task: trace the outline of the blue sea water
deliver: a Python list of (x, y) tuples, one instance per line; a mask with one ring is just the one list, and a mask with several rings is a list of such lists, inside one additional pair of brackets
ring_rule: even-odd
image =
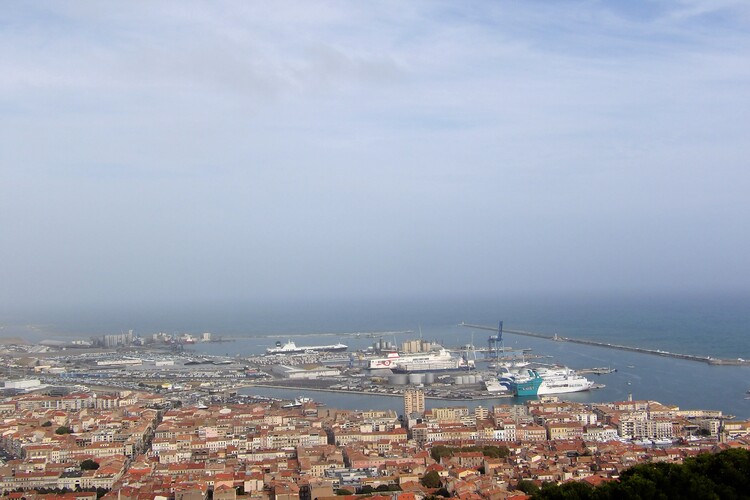
[[(130, 330), (143, 335), (158, 332), (199, 334), (204, 331), (236, 340), (224, 343), (198, 344), (193, 349), (209, 354), (242, 355), (262, 353), (270, 344), (292, 338), (303, 344), (333, 343), (340, 341), (353, 348), (364, 348), (376, 340), (361, 333), (410, 330), (414, 332), (384, 336), (384, 340), (400, 342), (417, 336), (421, 329), (423, 338), (454, 346), (472, 342), (477, 346), (485, 346), (489, 332), (458, 327), (459, 322), (493, 325), (502, 319), (507, 330), (523, 330), (715, 357), (750, 359), (750, 294), (658, 295), (545, 295), (486, 298), (464, 297), (412, 300), (382, 300), (298, 301), (267, 303), (203, 304), (52, 310), (2, 313), (3, 336), (23, 336), (31, 340), (78, 338)], [(538, 354), (553, 356), (550, 360), (578, 368), (610, 366), (619, 370), (613, 374), (594, 378), (607, 388), (569, 395), (564, 398), (582, 401), (625, 400), (631, 393), (635, 399), (653, 399), (687, 408), (714, 408), (744, 418), (750, 417), (750, 401), (743, 398), (750, 385), (750, 368), (721, 366), (574, 344), (556, 342), (506, 334), (506, 346), (531, 348)], [(315, 395), (316, 399), (326, 398), (340, 406), (361, 408), (375, 399), (356, 395)], [(380, 405), (389, 398), (376, 398)], [(298, 395), (291, 391), (285, 397)]]

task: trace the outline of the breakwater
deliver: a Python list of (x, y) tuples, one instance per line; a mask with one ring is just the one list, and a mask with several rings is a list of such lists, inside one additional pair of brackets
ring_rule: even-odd
[[(555, 335), (544, 334), (519, 330), (504, 329), (503, 331), (507, 333), (561, 342), (567, 342), (600, 347), (673, 358), (706, 363), (713, 365), (736, 366), (741, 365), (746, 366), (750, 366), (750, 360), (746, 360), (741, 358), (730, 359), (671, 352), (657, 349), (653, 349), (601, 342), (592, 340), (572, 338)], [(470, 324), (461, 322), (460, 326), (496, 332), (499, 330), (496, 326), (480, 325)]]

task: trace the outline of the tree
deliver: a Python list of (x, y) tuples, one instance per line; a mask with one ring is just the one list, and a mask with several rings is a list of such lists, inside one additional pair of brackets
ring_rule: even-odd
[(72, 433), (72, 429), (66, 426), (59, 426), (55, 431), (56, 434), (61, 435), (68, 434)]
[(393, 485), (385, 484), (381, 484), (374, 490), (378, 492), (395, 491), (402, 491), (401, 487), (397, 484), (391, 484)]
[[(573, 481), (558, 485), (551, 483), (545, 483), (539, 493), (534, 498), (541, 494), (541, 498), (558, 500), (588, 500), (593, 498), (593, 494), (594, 488), (588, 483), (580, 481), (580, 482)], [(657, 497), (641, 497), (644, 498), (659, 498)]]
[(430, 453), (432, 458), (438, 463), (442, 457), (452, 457), (455, 451), (462, 452), (481, 452), (484, 456), (492, 458), (504, 458), (510, 456), (510, 449), (506, 446), (489, 445), (479, 446), (471, 446), (454, 448), (441, 445), (436, 445), (431, 448)]
[(50, 421), (45, 421), (42, 425), (42, 427), (50, 427), (52, 424), (52, 422)]
[(441, 485), (441, 480), (440, 476), (437, 471), (433, 470), (424, 475), (420, 481), (422, 485), (428, 488), (439, 488)]
[(453, 453), (451, 448), (441, 445), (431, 447), (430, 454), (433, 459), (434, 460), (439, 463), (442, 457), (450, 457)]
[(337, 489), (335, 492), (336, 495), (352, 495), (353, 493), (352, 491), (345, 489)]
[(82, 462), (81, 462), (80, 466), (81, 470), (97, 470), (100, 466), (100, 464), (91, 459), (87, 459)]
[(483, 455), (491, 458), (505, 458), (510, 455), (510, 451), (508, 447), (504, 446), (487, 445), (482, 447), (479, 451), (483, 452)]
[(523, 479), (518, 482), (516, 489), (524, 492), (529, 495), (533, 495), (539, 492), (540, 489), (538, 485), (531, 480)]
[(686, 459), (683, 464), (657, 463), (639, 464), (623, 472), (618, 481), (610, 481), (594, 489), (585, 483), (545, 484), (540, 491), (533, 493), (533, 499), (594, 499), (599, 500), (697, 498), (709, 500), (749, 498), (746, 492), (750, 491), (750, 451), (739, 449), (730, 449), (717, 454), (703, 454), (693, 458)]

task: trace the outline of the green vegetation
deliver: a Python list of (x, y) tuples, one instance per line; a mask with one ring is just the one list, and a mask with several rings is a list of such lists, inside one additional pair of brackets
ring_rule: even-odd
[(526, 479), (519, 481), (515, 488), (529, 495), (533, 495), (539, 492), (540, 488), (532, 481)]
[(358, 492), (360, 494), (370, 494), (378, 492), (398, 491), (402, 491), (401, 487), (396, 484), (392, 485), (382, 484), (375, 488), (370, 485), (366, 485), (360, 488)]
[(402, 491), (402, 489), (400, 485), (396, 484), (389, 485), (385, 484), (381, 484), (374, 490), (378, 492), (395, 491)]
[(66, 426), (60, 426), (55, 430), (55, 434), (61, 435), (65, 434), (69, 434), (72, 433), (72, 429)]
[(451, 494), (444, 488), (440, 488), (440, 489), (436, 491), (434, 495), (429, 495), (425, 497), (425, 500), (444, 500), (442, 499), (451, 497)]
[(88, 459), (81, 462), (80, 466), (81, 470), (97, 470), (100, 466), (100, 464), (90, 459)]
[(42, 427), (50, 427), (52, 424), (52, 422), (50, 421), (45, 421), (42, 425)]
[[(89, 487), (87, 488), (76, 488), (76, 491), (69, 488), (37, 488), (36, 491), (41, 494), (46, 495), (50, 494), (61, 495), (72, 493), (75, 491), (79, 492), (83, 491), (88, 492), (96, 492), (97, 498), (101, 498), (111, 490), (100, 487), (98, 488)], [(21, 488), (17, 488), (12, 491), (18, 493), (25, 493), (28, 491)]]
[(716, 454), (704, 454), (685, 460), (684, 464), (656, 463), (637, 465), (623, 472), (619, 480), (609, 482), (595, 488), (583, 482), (570, 482), (559, 485), (546, 484), (537, 492), (533, 493), (532, 499), (553, 500), (573, 499), (578, 500), (663, 499), (693, 498), (700, 499), (750, 499), (750, 452), (742, 449), (732, 449)]
[(433, 470), (424, 475), (420, 481), (422, 485), (428, 488), (439, 488), (441, 485), (441, 481), (440, 476), (437, 472)]
[(459, 452), (480, 452), (485, 456), (491, 458), (503, 458), (509, 456), (510, 452), (508, 448), (504, 446), (487, 445), (483, 446), (453, 447), (449, 447), (441, 445), (431, 447), (431, 457), (438, 463), (442, 457), (450, 457)]
[(337, 489), (335, 492), (336, 495), (343, 495), (341, 496), (348, 495), (353, 495), (353, 492), (349, 490), (345, 489)]

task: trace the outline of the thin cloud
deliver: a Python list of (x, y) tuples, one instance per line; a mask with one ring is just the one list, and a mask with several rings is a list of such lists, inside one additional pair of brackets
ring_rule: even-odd
[[(745, 257), (750, 241), (738, 227), (750, 214), (745, 198), (750, 185), (744, 162), (750, 152), (746, 119), (750, 107), (747, 8), (741, 2), (567, 2), (563, 3), (341, 2), (289, 2), (272, 3), (138, 2), (116, 7), (87, 2), (11, 4), (0, 15), (0, 220), (14, 244), (0, 249), (5, 266), (0, 297), (10, 303), (96, 299), (111, 291), (113, 300), (137, 296), (158, 299), (306, 294), (340, 295), (466, 291), (495, 292), (497, 287), (543, 289), (574, 282), (580, 289), (670, 287), (676, 275), (685, 286), (746, 287), (750, 273)], [(690, 235), (709, 234), (716, 245), (690, 246)]]

